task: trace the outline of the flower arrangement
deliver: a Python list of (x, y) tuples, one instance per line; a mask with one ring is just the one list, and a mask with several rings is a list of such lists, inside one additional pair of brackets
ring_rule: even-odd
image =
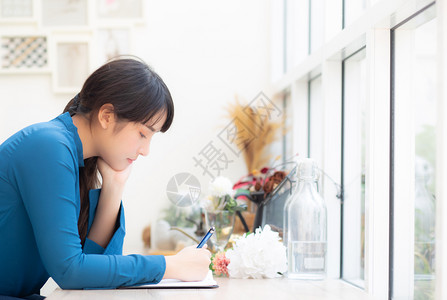
[(269, 161), (270, 157), (268, 150), (269, 145), (280, 138), (277, 131), (281, 130), (282, 135), (286, 133), (286, 128), (283, 119), (272, 121), (268, 112), (273, 108), (271, 104), (264, 108), (265, 112), (258, 108), (249, 106), (243, 103), (236, 97), (235, 102), (230, 104), (227, 108), (228, 115), (227, 115), (237, 128), (237, 132), (246, 132), (248, 130), (257, 138), (253, 139), (241, 136), (240, 137), (240, 142), (236, 145), (242, 152), (246, 166), (249, 171), (256, 169), (259, 169)]
[(253, 173), (246, 176), (242, 178), (235, 184), (234, 188), (245, 190), (251, 193), (263, 192), (265, 197), (273, 191), (281, 182), (288, 174), (286, 171), (273, 169), (263, 168), (260, 176), (258, 171), (254, 169)]
[[(289, 180), (293, 175), (292, 171), (286, 170), (287, 166), (296, 166), (295, 157), (299, 155), (297, 153), (283, 162), (277, 162), (282, 156), (277, 156), (274, 161), (271, 162), (271, 167), (265, 167), (260, 170), (253, 170), (253, 172), (241, 178), (233, 187), (237, 191), (234, 197), (239, 200), (244, 199), (248, 200), (257, 206), (255, 209), (249, 207), (248, 211), (255, 211), (257, 215), (245, 222), (251, 228), (258, 228), (261, 224), (263, 219), (263, 208), (272, 198), (276, 197), (275, 194), (278, 194), (276, 190), (279, 185), (284, 186), (283, 190), (289, 187), (289, 184), (284, 185), (280, 184), (286, 179), (292, 184), (294, 182)], [(277, 225), (271, 227), (276, 231), (278, 231)], [(248, 231), (246, 227), (244, 231)]]
[(215, 254), (214, 254), (212, 258), (212, 263), (210, 267), (214, 274), (218, 276), (224, 275), (225, 276), (229, 276), (228, 269), (228, 265), (231, 261), (226, 257), (225, 252), (220, 252)]
[(229, 179), (221, 176), (217, 177), (211, 182), (209, 187), (210, 193), (206, 198), (202, 200), (201, 206), (208, 212), (213, 212), (222, 210), (226, 210), (231, 212), (245, 210), (246, 205), (242, 203), (238, 203), (234, 198), (235, 191), (233, 189), (233, 185)]
[(230, 249), (223, 253), (216, 254), (212, 260), (212, 269), (216, 275), (226, 275), (232, 278), (272, 278), (280, 276), (286, 271), (287, 267), (286, 249), (280, 240), (277, 232), (272, 231), (269, 225), (265, 225), (263, 230), (259, 227), (255, 233), (248, 234), (236, 240), (233, 249)]

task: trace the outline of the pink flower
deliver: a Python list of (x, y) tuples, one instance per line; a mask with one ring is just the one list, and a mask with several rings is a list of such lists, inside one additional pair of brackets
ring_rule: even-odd
[(220, 252), (215, 255), (213, 260), (212, 261), (213, 266), (212, 267), (214, 271), (217, 276), (222, 275), (228, 276), (229, 275), (227, 267), (231, 260), (226, 257), (224, 252)]

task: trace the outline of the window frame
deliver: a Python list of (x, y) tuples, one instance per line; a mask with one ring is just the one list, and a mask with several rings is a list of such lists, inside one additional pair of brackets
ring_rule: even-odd
[[(363, 51), (363, 55), (366, 62), (366, 45), (343, 59), (341, 63), (342, 67), (341, 74), (342, 72), (342, 106), (341, 111), (342, 115), (341, 142), (341, 178), (340, 183), (343, 188), (343, 191), (341, 199), (341, 233), (340, 231), (341, 239), (341, 245), (340, 250), (341, 254), (340, 261), (340, 278), (360, 288), (364, 289), (365, 283), (365, 279), (350, 279), (345, 277), (344, 270), (345, 263), (344, 260), (344, 255), (345, 251), (344, 247), (345, 233), (345, 228), (350, 226), (344, 226), (345, 215), (347, 207), (345, 205), (345, 197), (346, 193), (345, 184), (345, 151), (346, 145), (345, 141), (346, 135), (346, 107), (347, 103), (346, 94), (346, 64), (350, 58), (352, 59)], [(367, 141), (368, 136), (364, 136)], [(363, 275), (365, 278), (365, 269)], [(365, 197), (366, 195), (366, 188), (365, 190)], [(365, 130), (365, 135), (366, 135), (366, 127)], [(350, 207), (347, 209), (352, 210)]]
[[(402, 149), (415, 149), (414, 133), (407, 130), (407, 125), (414, 122), (415, 111), (414, 105), (400, 104), (401, 100), (396, 100), (396, 59), (405, 60), (398, 65), (406, 69), (399, 72), (410, 75), (412, 66), (408, 64), (412, 54), (411, 50), (396, 54), (396, 43), (412, 44), (412, 31), (400, 28), (420, 18), (435, 9), (434, 1), (400, 22), (390, 29), (390, 35), (391, 51), (390, 55), (391, 65), (391, 84), (390, 104), (392, 113), (390, 137), (391, 144), (390, 179), (390, 227), (390, 260), (389, 283), (390, 289), (388, 298), (412, 298), (414, 294), (414, 238), (415, 226), (414, 222), (415, 206), (414, 151), (398, 151)], [(410, 87), (400, 88), (399, 94), (405, 94), (399, 98), (410, 99)], [(397, 182), (410, 183), (410, 188), (406, 186), (402, 187), (393, 183)], [(396, 109), (396, 105), (405, 105), (405, 109)], [(395, 269), (399, 270), (399, 277), (394, 273)], [(398, 117), (401, 122), (395, 122)], [(399, 29), (399, 36), (395, 35)], [(395, 252), (400, 254), (395, 257)], [(410, 81), (404, 81), (409, 85)]]
[[(436, 193), (436, 248), (438, 253), (443, 253), (447, 247), (447, 189), (442, 187), (447, 187), (447, 156), (443, 153), (447, 153), (447, 120), (443, 117), (447, 115), (447, 84), (438, 84), (437, 114), (437, 155), (436, 159), (438, 166), (436, 173), (436, 180), (437, 184)], [(437, 77), (439, 83), (447, 82), (447, 58), (442, 53), (447, 53), (447, 5), (446, 1), (439, 1), (436, 3), (437, 9), (438, 51), (438, 68)], [(445, 256), (438, 255), (436, 262), (436, 271), (437, 277), (435, 291), (435, 295), (436, 299), (447, 299), (447, 264)]]
[[(391, 120), (391, 29), (396, 25), (434, 1), (430, 0), (377, 0), (367, 8), (362, 17), (342, 29), (342, 20), (327, 19), (324, 28), (324, 43), (321, 48), (290, 68), (279, 78), (271, 83), (267, 90), (273, 96), (289, 89), (293, 114), (293, 145), (294, 153), (307, 153), (308, 133), (307, 123), (308, 95), (307, 81), (316, 69), (321, 69), (322, 77), (324, 112), (325, 120), (330, 117), (331, 121), (324, 124), (323, 148), (331, 150), (323, 153), (324, 172), (336, 182), (340, 183), (341, 131), (341, 61), (361, 47), (366, 46), (367, 81), (367, 107), (368, 111), (366, 123), (367, 138), (366, 145), (366, 171), (365, 260), (365, 294), (387, 300), (391, 294), (390, 260), (394, 258), (390, 246), (390, 214), (392, 210), (391, 195), (392, 180), (391, 175)], [(442, 201), (447, 202), (447, 189), (442, 190), (441, 186), (447, 186), (447, 157), (441, 153), (447, 153), (447, 120), (443, 121), (442, 116), (447, 114), (447, 99), (447, 85), (439, 85), (437, 140), (441, 141), (437, 146), (437, 160), (439, 164), (437, 171), (437, 210), (436, 245), (438, 254), (447, 244), (447, 220), (447, 204), (442, 205)], [(328, 251), (328, 278), (340, 278), (340, 258), (341, 206), (333, 185), (325, 183), (324, 194), (328, 209)], [(437, 1), (438, 43), (439, 53), (447, 53), (447, 2)], [(436, 290), (437, 299), (447, 298), (447, 275), (447, 265), (441, 257), (437, 257), (436, 264), (437, 275)], [(447, 58), (439, 56), (439, 79), (442, 83), (447, 80)], [(325, 17), (331, 13), (329, 7), (342, 7), (342, 0), (330, 2), (325, 8)], [(285, 55), (294, 50), (286, 43)], [(289, 13), (288, 18), (294, 17)]]

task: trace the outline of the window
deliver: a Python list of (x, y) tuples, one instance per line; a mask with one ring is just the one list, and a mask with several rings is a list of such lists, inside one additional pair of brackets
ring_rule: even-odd
[(292, 116), (293, 110), (291, 104), (290, 92), (288, 92), (283, 95), (282, 104), (283, 104), (282, 109), (283, 110), (282, 121), (284, 122), (284, 126), (283, 130), (280, 134), (282, 135), (282, 155), (284, 163), (289, 161), (295, 157), (297, 153), (293, 153), (293, 142), (294, 144), (293, 135), (293, 123)]
[(393, 273), (393, 297), (398, 298), (402, 297), (418, 299), (434, 299), (435, 259), (435, 224), (436, 150), (436, 63), (437, 43), (435, 11), (435, 6), (431, 6), (397, 27), (392, 31), (394, 74), (394, 95), (392, 99), (394, 107), (394, 159), (393, 164), (394, 188), (393, 192), (394, 216), (394, 270), (400, 270)]
[(319, 75), (309, 80), (308, 84), (309, 98), (309, 105), (308, 103), (309, 111), (309, 126), (308, 124), (309, 132), (308, 153), (308, 157), (314, 159), (317, 164), (319, 168), (323, 168), (323, 130), (324, 122), (322, 90), (322, 80), (321, 75)]
[(358, 19), (365, 11), (367, 4), (367, 0), (343, 0), (343, 27), (345, 27), (349, 25)]
[[(300, 9), (301, 20), (287, 20), (286, 44), (289, 57), (300, 58), (289, 61), (286, 72), (270, 85), (274, 95), (290, 92), (290, 107), (293, 111), (293, 151), (314, 158), (325, 173), (321, 175), (325, 182), (321, 187), (328, 211), (328, 277), (341, 279), (363, 289), (364, 293), (380, 299), (447, 299), (447, 282), (445, 250), (447, 243), (447, 142), (447, 83), (447, 48), (447, 3), (443, 1), (423, 0), (317, 0), (299, 1), (299, 5), (287, 0), (286, 8), (293, 9), (296, 19), (298, 6), (307, 4), (309, 9)], [(293, 28), (308, 20), (308, 34), (306, 38), (302, 28)], [(297, 47), (308, 46), (308, 56)], [(290, 17), (291, 12), (284, 11), (284, 16)], [(344, 188), (340, 194), (340, 183)]]
[(308, 1), (286, 0), (286, 8), (285, 12), (286, 16), (286, 38), (287, 42), (286, 53), (287, 70), (290, 70), (304, 60), (309, 55), (309, 5)]
[(324, 37), (325, 18), (324, 1), (322, 0), (310, 0), (310, 27), (309, 50), (309, 54), (313, 53), (317, 50), (323, 45)]
[(365, 170), (366, 159), (365, 152), (366, 130), (365, 126), (367, 113), (366, 108), (366, 71), (365, 48), (344, 59), (342, 68), (343, 78), (343, 118), (342, 171), (343, 203), (342, 208), (343, 219), (342, 269), (342, 278), (360, 287), (364, 288), (365, 246)]

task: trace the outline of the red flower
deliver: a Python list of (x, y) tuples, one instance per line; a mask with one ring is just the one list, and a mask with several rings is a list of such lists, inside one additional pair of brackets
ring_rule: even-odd
[(266, 174), (269, 170), (269, 168), (267, 167), (265, 167), (261, 169), (261, 173), (264, 174)]

